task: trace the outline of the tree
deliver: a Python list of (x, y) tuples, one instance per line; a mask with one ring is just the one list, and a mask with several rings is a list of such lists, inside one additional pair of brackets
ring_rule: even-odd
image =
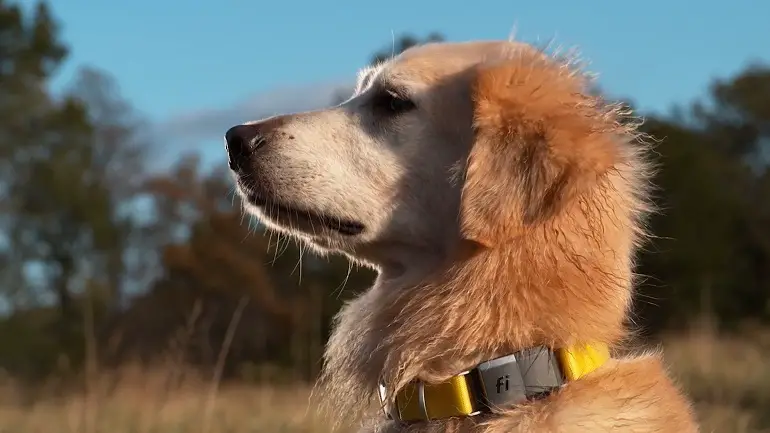
[(655, 239), (642, 261), (642, 273), (648, 276), (640, 301), (640, 314), (651, 330), (673, 325), (681, 326), (706, 313), (726, 327), (749, 318), (770, 320), (770, 225), (769, 186), (770, 171), (760, 155), (766, 155), (770, 128), (770, 69), (754, 66), (729, 80), (716, 80), (706, 101), (694, 103), (688, 113), (682, 110), (679, 119), (651, 119), (643, 129), (663, 142), (657, 146), (660, 169), (657, 179), (660, 213), (652, 218), (651, 227)]
[[(0, 192), (0, 209), (2, 213), (0, 219), (6, 239), (2, 244), (4, 261), (3, 278), (6, 284), (4, 288), (7, 295), (21, 295), (25, 276), (21, 266), (23, 253), (12, 246), (12, 240), (8, 238), (13, 234), (14, 210), (20, 208), (20, 203), (13, 194), (17, 176), (18, 163), (23, 163), (36, 156), (35, 144), (42, 132), (40, 125), (58, 113), (44, 89), (47, 79), (54, 73), (66, 54), (66, 49), (56, 38), (57, 27), (45, 4), (38, 4), (31, 18), (24, 16), (21, 8), (17, 5), (0, 2)], [(75, 109), (64, 104), (59, 110), (63, 111)]]
[(125, 274), (124, 252), (131, 234), (131, 217), (123, 208), (131, 199), (138, 175), (143, 171), (143, 152), (128, 105), (120, 98), (115, 85), (107, 75), (92, 69), (83, 70), (74, 86), (62, 96), (47, 94), (48, 83), (65, 57), (66, 49), (58, 40), (57, 26), (45, 3), (38, 4), (31, 17), (26, 17), (19, 6), (0, 2), (0, 151), (1, 158), (0, 183), (3, 189), (2, 228), (6, 238), (3, 265), (6, 299), (17, 307), (29, 309), (55, 305), (58, 313), (49, 312), (39, 325), (54, 336), (58, 350), (77, 365), (84, 352), (83, 321), (117, 307)]

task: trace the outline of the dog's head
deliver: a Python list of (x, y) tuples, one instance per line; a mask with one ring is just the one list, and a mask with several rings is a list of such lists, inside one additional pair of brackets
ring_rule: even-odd
[(608, 172), (629, 161), (626, 131), (617, 121), (617, 113), (588, 92), (584, 79), (569, 67), (524, 44), (509, 42), (435, 43), (413, 48), (390, 61), (362, 71), (353, 97), (338, 106), (318, 111), (284, 115), (236, 126), (226, 133), (230, 165), (247, 208), (272, 228), (288, 232), (320, 248), (342, 251), (376, 265), (406, 267), (415, 260), (444, 259), (467, 241), (486, 247), (514, 241), (527, 231), (560, 217), (566, 206), (579, 205), (581, 195), (588, 193)]

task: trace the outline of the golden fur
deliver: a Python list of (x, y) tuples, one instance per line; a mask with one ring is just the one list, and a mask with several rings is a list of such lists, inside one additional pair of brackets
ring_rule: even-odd
[[(408, 425), (384, 419), (376, 393), (379, 380), (383, 380), (393, 395), (412, 379), (440, 382), (483, 361), (541, 344), (556, 348), (582, 343), (604, 343), (619, 349), (629, 334), (624, 325), (632, 295), (634, 250), (644, 238), (643, 220), (648, 208), (649, 167), (644, 159), (646, 148), (623, 110), (588, 93), (586, 76), (569, 63), (516, 43), (434, 44), (409, 50), (382, 67), (383, 74), (434, 92), (434, 106), (440, 106), (421, 121), (470, 139), (466, 164), (456, 170), (461, 187), (458, 210), (457, 241), (420, 267), (428, 270), (415, 277), (390, 278), (384, 273), (374, 287), (343, 307), (327, 347), (324, 370), (318, 390), (319, 402), (340, 421), (362, 423), (362, 431), (381, 432), (650, 432), (690, 433), (698, 431), (688, 402), (670, 380), (657, 353), (617, 359), (546, 398), (500, 412), (461, 419), (438, 420)], [(382, 245), (372, 242), (354, 248), (338, 247), (354, 257), (375, 262)], [(422, 137), (421, 143), (440, 155), (441, 140)]]
[[(585, 93), (584, 76), (533, 51), (478, 70), (472, 88), (476, 137), (468, 163), (461, 207), (461, 230), (469, 251), (406, 295), (403, 291), (370, 291), (346, 306), (337, 319), (337, 329), (329, 343), (323, 380), (325, 402), (341, 419), (366, 415), (364, 401), (374, 402), (377, 379), (383, 379), (394, 390), (417, 378), (431, 382), (443, 381), (477, 363), (540, 344), (558, 348), (581, 342), (603, 342), (614, 346), (625, 339), (624, 321), (631, 298), (633, 250), (643, 234), (641, 223), (646, 207), (647, 167), (640, 153), (645, 149), (630, 124), (621, 122), (619, 109)], [(688, 403), (669, 380), (657, 354), (613, 361), (589, 377), (568, 385), (550, 398), (494, 415), (464, 419), (441, 420), (407, 426), (394, 422), (378, 422), (371, 430), (383, 432), (557, 432), (616, 431), (685, 433), (697, 431)]]

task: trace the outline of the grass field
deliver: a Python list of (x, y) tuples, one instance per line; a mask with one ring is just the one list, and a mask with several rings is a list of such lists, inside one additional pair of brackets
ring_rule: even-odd
[(770, 331), (762, 330), (744, 333), (740, 337), (716, 338), (707, 332), (697, 331), (684, 335), (668, 338), (664, 342), (666, 360), (674, 376), (685, 389), (694, 401), (702, 424), (702, 432), (766, 433), (770, 431), (770, 361)]
[[(0, 395), (0, 433), (282, 433), (321, 433), (329, 430), (307, 410), (308, 387), (275, 388), (247, 386), (216, 386), (186, 377), (176, 369), (167, 374), (127, 371), (116, 378), (114, 374), (91, 385), (91, 392), (84, 396), (56, 397), (52, 395), (31, 400), (9, 386)], [(770, 331), (745, 333), (741, 338), (718, 338), (705, 331), (694, 331), (687, 334), (666, 338), (663, 346), (673, 374), (695, 401), (702, 424), (702, 432), (754, 433), (770, 432), (770, 358)]]

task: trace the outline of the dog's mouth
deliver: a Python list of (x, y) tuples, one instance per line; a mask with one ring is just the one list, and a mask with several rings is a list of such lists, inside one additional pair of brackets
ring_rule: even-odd
[(271, 219), (279, 219), (287, 222), (293, 226), (304, 224), (308, 226), (312, 229), (318, 225), (346, 236), (355, 236), (361, 234), (365, 229), (365, 225), (359, 222), (319, 213), (295, 206), (290, 206), (273, 200), (269, 200), (260, 195), (250, 191), (245, 191), (248, 202), (253, 205), (261, 209), (264, 214)]

